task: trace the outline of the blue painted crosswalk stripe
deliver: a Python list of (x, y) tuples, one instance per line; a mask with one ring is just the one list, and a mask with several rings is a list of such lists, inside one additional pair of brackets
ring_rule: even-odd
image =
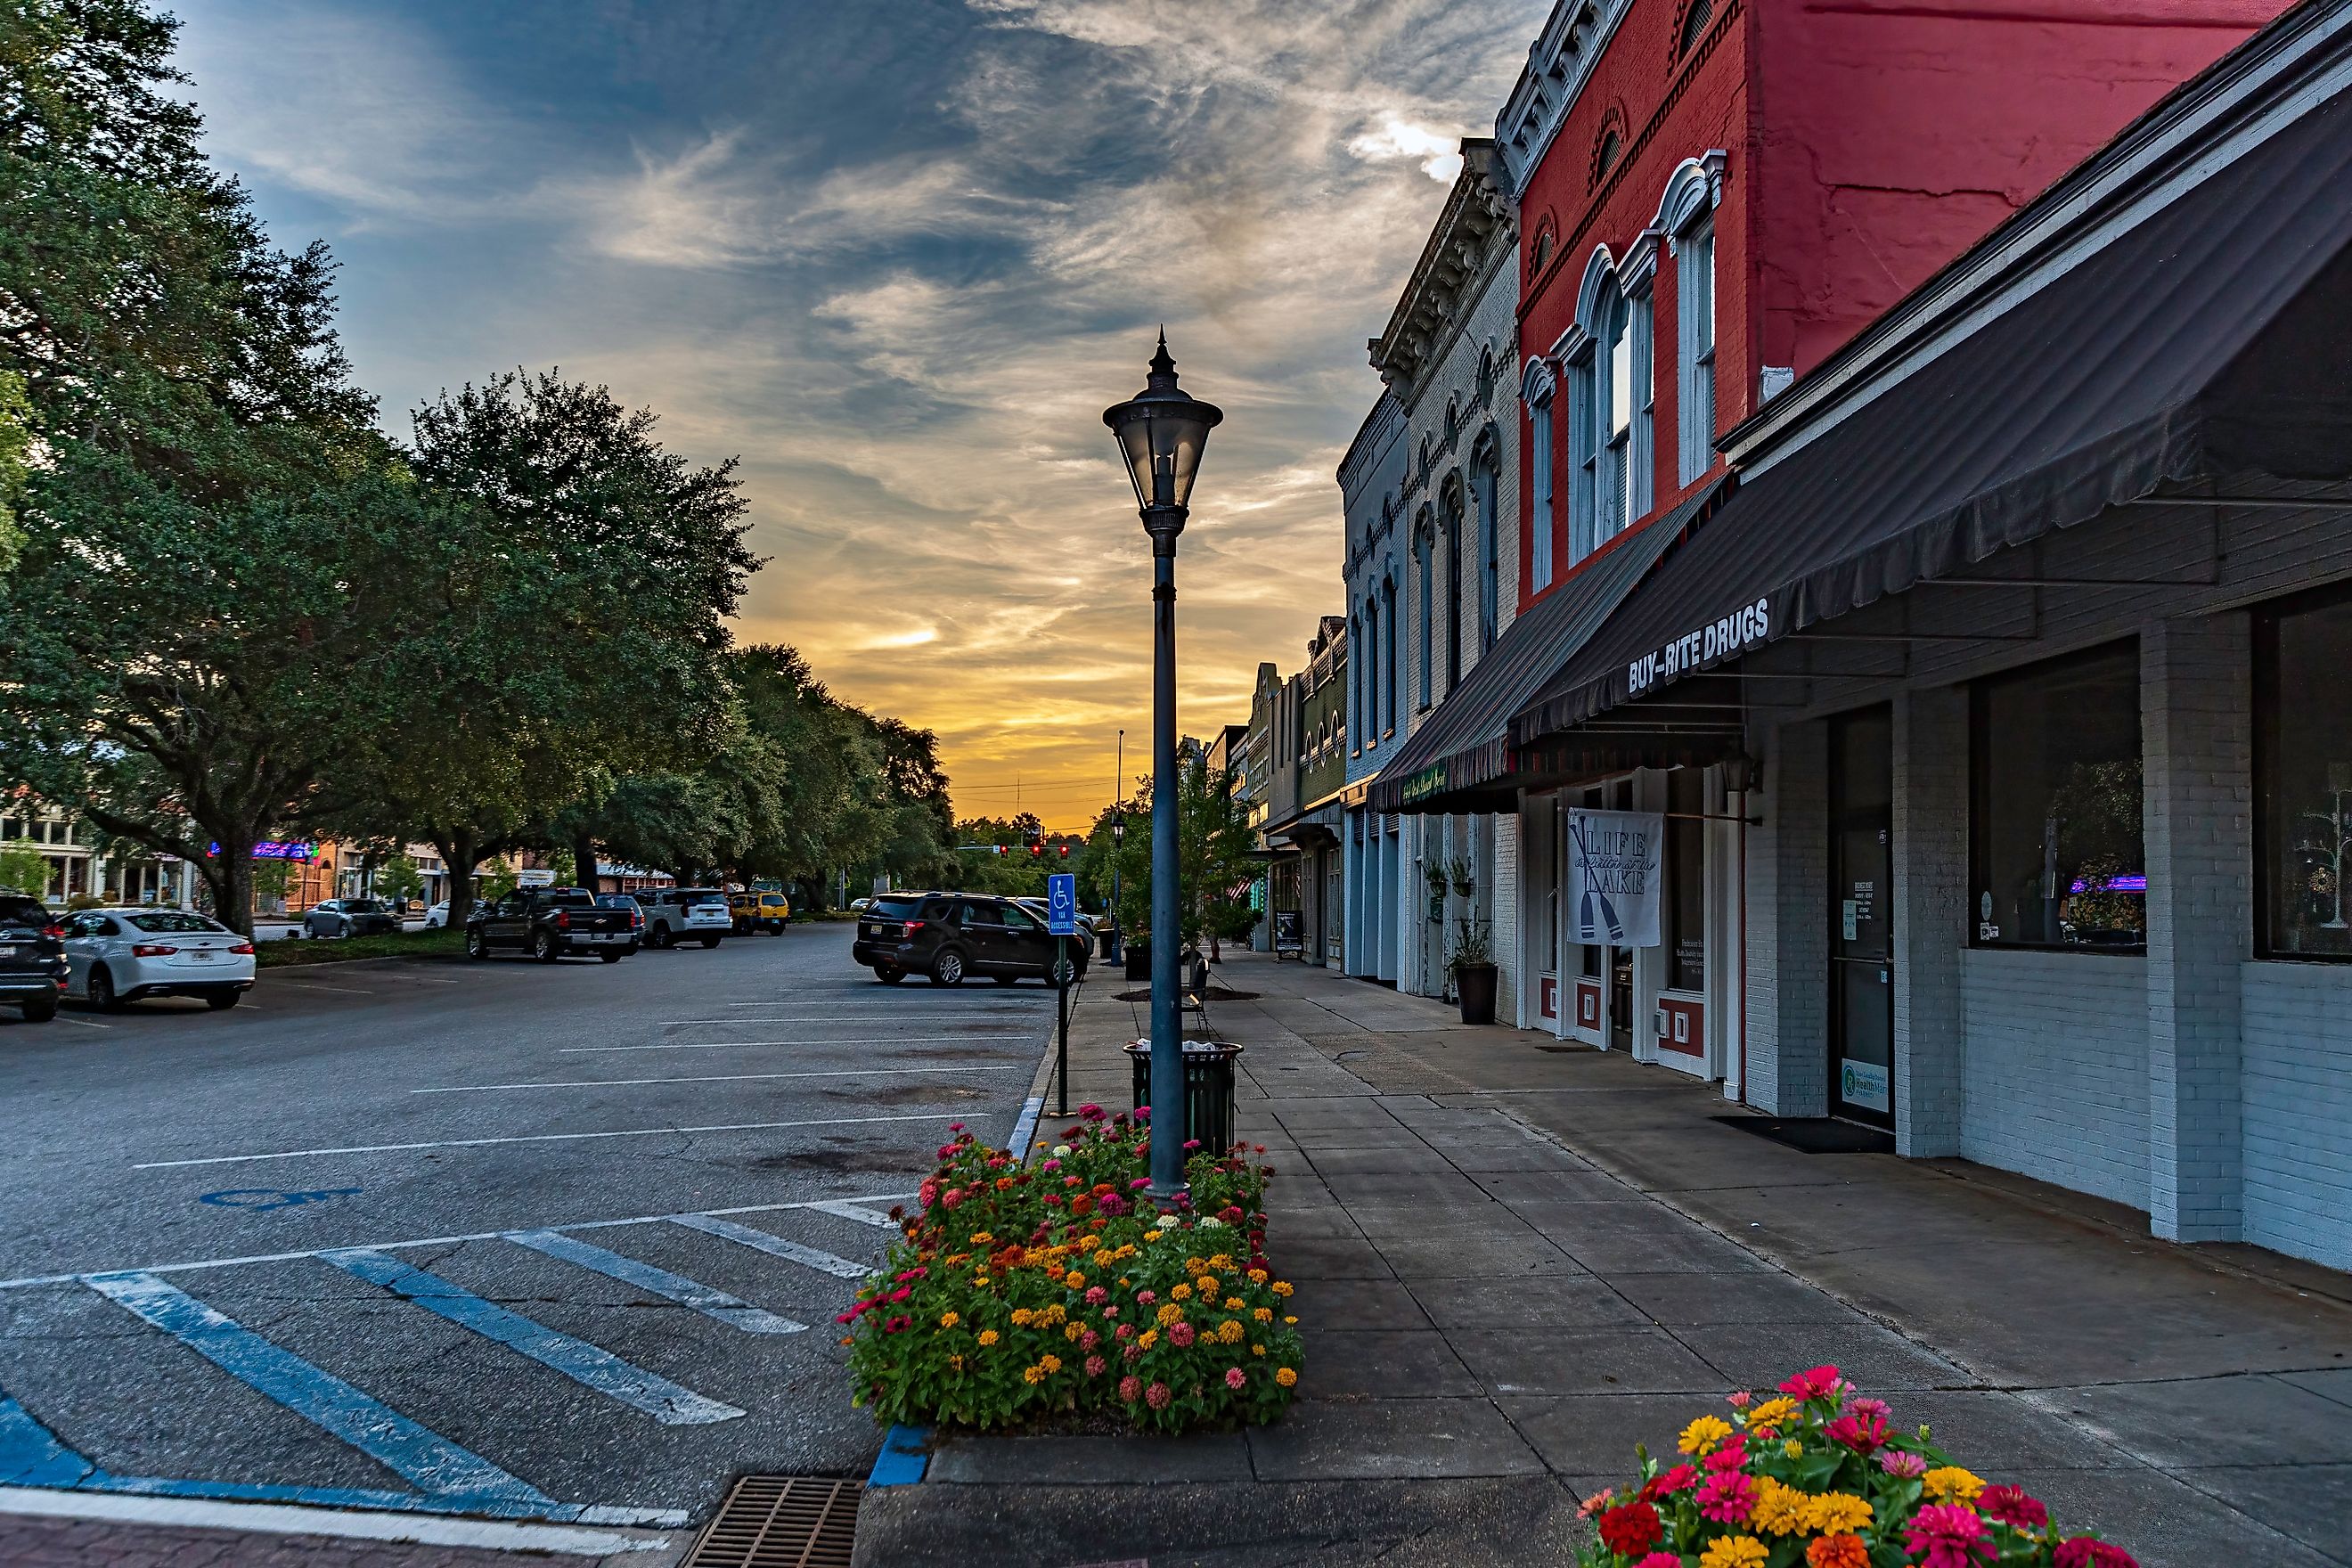
[(84, 1284), (175, 1339), (242, 1382), (425, 1491), (544, 1504), (552, 1500), (499, 1468), (383, 1405), (359, 1389), (330, 1374), (152, 1275), (135, 1272), (86, 1276)]
[(746, 1302), (728, 1293), (672, 1272), (554, 1231), (508, 1232), (507, 1240), (624, 1282), (696, 1310), (746, 1332), (785, 1335), (804, 1331), (807, 1325)]
[(744, 1410), (713, 1400), (626, 1362), (606, 1351), (502, 1308), (445, 1279), (381, 1252), (366, 1249), (341, 1249), (320, 1253), (321, 1259), (409, 1300), (452, 1322), (514, 1350), (666, 1425), (708, 1424), (742, 1416)]
[(88, 1460), (65, 1446), (53, 1433), (31, 1417), (16, 1400), (0, 1394), (0, 1485), (56, 1488), (73, 1487), (91, 1474), (94, 1468)]
[(668, 1216), (671, 1222), (737, 1243), (846, 1279), (863, 1280), (874, 1271), (871, 1266), (861, 1264), (727, 1220), (702, 1214), (686, 1214)]

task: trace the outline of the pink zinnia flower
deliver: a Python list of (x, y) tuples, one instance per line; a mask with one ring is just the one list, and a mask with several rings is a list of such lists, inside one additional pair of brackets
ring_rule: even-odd
[(1090, 1377), (1097, 1377), (1103, 1374), (1108, 1368), (1109, 1363), (1099, 1354), (1087, 1356), (1084, 1363), (1086, 1373)]
[(2121, 1548), (2090, 1537), (2074, 1537), (2063, 1542), (2055, 1549), (2054, 1568), (2138, 1568), (2136, 1560)]
[(1839, 1370), (1833, 1365), (1825, 1364), (1793, 1375), (1779, 1385), (1780, 1392), (1790, 1396), (1805, 1400), (1823, 1398), (1837, 1391), (1843, 1380)]
[(1169, 1326), (1168, 1334), (1171, 1343), (1179, 1348), (1188, 1348), (1194, 1342), (1195, 1331), (1192, 1324), (1180, 1321)]
[[(1136, 1331), (1132, 1324), (1121, 1323), (1115, 1329), (1115, 1337), (1122, 1342), (1134, 1337)], [(1106, 1309), (1107, 1315), (1114, 1310)]]
[(1094, 1103), (1087, 1103), (1078, 1108), (1080, 1116), (1088, 1121), (1101, 1121), (1105, 1114), (1102, 1107)]
[(1101, 1310), (1102, 1316), (1108, 1320), (1116, 1320), (1119, 1315), (1119, 1308), (1115, 1305), (1104, 1305)]
[(940, 1194), (940, 1201), (947, 1208), (951, 1210), (960, 1205), (964, 1195), (961, 1190), (950, 1188)]
[(1918, 1454), (1899, 1450), (1885, 1450), (1877, 1454), (1876, 1462), (1885, 1472), (1901, 1478), (1915, 1479), (1924, 1476), (1928, 1467), (1927, 1459)]
[(1224, 1380), (1229, 1388), (1239, 1392), (1244, 1385), (1246, 1381), (1245, 1373), (1240, 1367), (1232, 1367), (1224, 1375)]
[(1125, 1360), (1130, 1363), (1139, 1360), (1143, 1353), (1139, 1345), (1133, 1343), (1129, 1343), (1124, 1347), (1123, 1355)]
[(1861, 1454), (1867, 1455), (1883, 1447), (1892, 1434), (1885, 1420), (1874, 1415), (1865, 1421), (1850, 1415), (1844, 1415), (1829, 1423), (1823, 1432), (1830, 1439)]
[(1699, 1510), (1704, 1517), (1721, 1523), (1744, 1522), (1753, 1511), (1756, 1488), (1751, 1479), (1741, 1473), (1726, 1471), (1710, 1477), (1696, 1495)]
[(1125, 1402), (1132, 1403), (1142, 1394), (1142, 1384), (1140, 1379), (1132, 1373), (1122, 1377), (1118, 1386), (1118, 1396)]
[(1610, 1505), (1614, 1498), (1613, 1489), (1606, 1489), (1580, 1500), (1578, 1511), (1580, 1518), (1589, 1520)]
[(1874, 1398), (1860, 1398), (1848, 1401), (1843, 1407), (1847, 1412), (1866, 1418), (1874, 1417), (1883, 1419), (1891, 1418), (1892, 1407), (1886, 1402)]
[(1996, 1485), (1986, 1488), (1976, 1501), (1976, 1508), (1980, 1514), (2021, 1530), (2037, 1530), (2047, 1526), (2049, 1520), (2046, 1506), (2019, 1487), (2011, 1485)]
[(1652, 1552), (1640, 1559), (1633, 1568), (1684, 1568), (1684, 1559), (1677, 1554), (1662, 1551)]
[(1727, 1403), (1738, 1409), (1746, 1409), (1753, 1402), (1753, 1395), (1747, 1390), (1738, 1390), (1727, 1395)]
[(1101, 1337), (1097, 1331), (1088, 1328), (1082, 1332), (1080, 1340), (1081, 1350), (1092, 1352), (1099, 1344)]
[(1907, 1527), (1906, 1550), (1916, 1557), (1921, 1568), (1972, 1568), (1993, 1556), (1993, 1545), (1979, 1517), (1971, 1510), (1958, 1505), (1928, 1505), (1919, 1510)]
[(1702, 1462), (1709, 1472), (1721, 1472), (1743, 1468), (1748, 1458), (1745, 1447), (1746, 1433), (1734, 1433), (1712, 1453), (1706, 1456)]
[(911, 1321), (907, 1315), (893, 1316), (885, 1321), (885, 1332), (894, 1334), (903, 1331), (910, 1326)]
[(1106, 1288), (1099, 1285), (1088, 1287), (1083, 1298), (1087, 1305), (1098, 1307), (1103, 1305), (1108, 1300), (1108, 1293)]
[(1155, 1411), (1166, 1409), (1171, 1400), (1171, 1392), (1164, 1383), (1153, 1382), (1146, 1392), (1146, 1403)]
[(1142, 1190), (1150, 1185), (1150, 1179), (1146, 1177), (1138, 1177), (1130, 1180), (1128, 1184), (1130, 1190)]
[(1060, 1169), (1060, 1161), (1055, 1159), (1048, 1159), (1041, 1163), (1040, 1169), (1044, 1172), (1055, 1172)]
[(1139, 1290), (1136, 1298), (1139, 1304), (1146, 1306), (1151, 1305), (1156, 1300), (1156, 1292), (1149, 1289)]

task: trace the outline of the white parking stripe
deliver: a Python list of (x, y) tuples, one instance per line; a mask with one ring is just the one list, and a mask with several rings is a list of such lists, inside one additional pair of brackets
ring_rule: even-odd
[(67, 1016), (61, 1014), (56, 1016), (52, 1021), (74, 1025), (79, 1026), (105, 1029), (112, 1028), (112, 1025), (100, 1023), (90, 1020)]
[(313, 1157), (559, 1142), (886, 1123), (954, 1120), (974, 1114), (966, 1111), (736, 1124), (676, 1125), (628, 1130), (553, 1134), (539, 1134), (371, 1145), (331, 1147), (133, 1163), (133, 1170), (184, 1168)]
[(273, 978), (273, 984), (292, 986), (298, 989), (326, 991), (368, 995), (378, 994), (374, 991), (352, 987), (334, 985), (318, 982), (281, 976)]
[(811, 1203), (804, 1206), (811, 1209), (881, 1228), (896, 1231), (900, 1229), (899, 1222), (892, 1219), (889, 1215), (849, 1200), (828, 1200)]
[(696, 1083), (950, 1073), (958, 1074), (978, 1071), (1028, 1071), (1030, 1068), (1021, 1065), (998, 1066), (961, 1064), (954, 1066), (720, 1075), (696, 1075), (618, 1080), (572, 1080), (487, 1084), (411, 1089), (410, 1093), (419, 1095), (546, 1089), (629, 1087), (672, 1083)]
[(670, 1216), (674, 1223), (731, 1241), (843, 1279), (863, 1280), (874, 1273), (874, 1266), (862, 1264), (741, 1225), (698, 1213)]

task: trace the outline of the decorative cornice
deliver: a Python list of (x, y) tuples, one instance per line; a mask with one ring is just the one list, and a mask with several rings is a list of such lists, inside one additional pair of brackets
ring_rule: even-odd
[(1507, 255), (1516, 257), (1517, 233), (1513, 205), (1496, 181), (1496, 148), (1490, 138), (1465, 138), (1460, 144), (1464, 163), (1383, 333), (1366, 343), (1370, 364), (1407, 406), (1417, 401), (1425, 376), (1458, 332), (1464, 319)]

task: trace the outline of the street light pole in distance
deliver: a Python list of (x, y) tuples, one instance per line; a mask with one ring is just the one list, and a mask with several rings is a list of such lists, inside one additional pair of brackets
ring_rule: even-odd
[(1150, 1195), (1163, 1211), (1174, 1208), (1184, 1194), (1184, 1072), (1179, 1009), (1179, 860), (1176, 772), (1174, 563), (1177, 539), (1185, 525), (1192, 488), (1210, 430), (1222, 422), (1222, 411), (1181, 392), (1162, 330), (1144, 389), (1132, 399), (1106, 410), (1103, 418), (1119, 444), (1153, 552), (1154, 600), (1150, 1064), (1151, 1105)]

